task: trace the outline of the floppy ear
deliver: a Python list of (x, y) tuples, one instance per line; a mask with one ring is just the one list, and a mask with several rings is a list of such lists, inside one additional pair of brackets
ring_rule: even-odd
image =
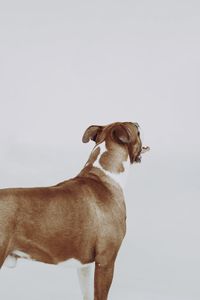
[(98, 135), (98, 134), (101, 130), (102, 126), (92, 125), (93, 126), (89, 126), (86, 130), (82, 138), (82, 142), (85, 143), (89, 142), (91, 140), (95, 141), (95, 143)]
[(118, 125), (114, 127), (111, 132), (111, 135), (113, 139), (120, 143), (128, 144), (134, 141), (133, 140), (133, 139), (129, 130), (128, 127), (125, 127), (121, 125)]

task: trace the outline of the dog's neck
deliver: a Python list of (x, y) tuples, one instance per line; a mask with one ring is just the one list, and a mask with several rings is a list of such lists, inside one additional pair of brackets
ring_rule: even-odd
[(127, 149), (123, 146), (110, 143), (103, 142), (103, 143), (96, 145), (93, 150), (85, 166), (86, 167), (88, 166), (100, 169), (102, 171), (108, 176), (121, 186), (121, 188), (124, 188), (126, 181), (130, 164), (129, 159), (128, 153)]

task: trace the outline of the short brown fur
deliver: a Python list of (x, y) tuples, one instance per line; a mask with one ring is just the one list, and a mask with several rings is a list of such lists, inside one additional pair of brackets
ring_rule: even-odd
[[(27, 253), (32, 259), (51, 264), (57, 264), (71, 258), (75, 258), (84, 264), (96, 262), (95, 274), (95, 285), (94, 300), (106, 300), (113, 275), (114, 262), (126, 231), (126, 212), (123, 192), (120, 186), (101, 170), (93, 166), (94, 162), (100, 158), (100, 163), (105, 170), (119, 173), (124, 171), (123, 162), (130, 158), (131, 164), (139, 157), (141, 150), (141, 143), (135, 124), (128, 123), (118, 123), (94, 128), (85, 134), (85, 142), (94, 139), (97, 145), (84, 168), (76, 177), (53, 186), (41, 188), (24, 188), (4, 189), (0, 190), (0, 266), (2, 265), (6, 257), (16, 250)], [(130, 137), (130, 144), (121, 143), (117, 138), (112, 136), (113, 129), (119, 125), (123, 126)], [(98, 145), (105, 140), (107, 151), (99, 158), (100, 150)]]

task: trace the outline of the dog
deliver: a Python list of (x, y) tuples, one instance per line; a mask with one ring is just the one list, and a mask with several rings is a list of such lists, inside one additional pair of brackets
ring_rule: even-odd
[[(138, 124), (129, 122), (117, 122), (104, 126), (91, 125), (87, 128), (82, 138), (83, 144), (93, 140), (95, 144), (87, 162), (79, 174), (75, 177), (50, 187), (24, 188), (9, 188), (0, 190), (0, 267), (5, 264), (9, 267), (15, 267), (18, 258), (30, 259), (48, 264), (63, 265), (73, 264), (77, 267), (80, 284), (84, 300), (107, 300), (113, 276), (115, 260), (126, 231), (126, 210), (123, 189), (128, 166), (133, 163), (141, 161), (141, 154), (150, 149), (142, 146)], [(92, 265), (94, 265), (94, 273), (92, 273)]]

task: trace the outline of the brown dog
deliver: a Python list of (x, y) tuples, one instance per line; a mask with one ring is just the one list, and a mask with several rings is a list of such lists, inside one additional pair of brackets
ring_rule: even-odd
[[(77, 265), (84, 300), (106, 300), (113, 276), (115, 260), (126, 231), (126, 212), (123, 191), (123, 182), (128, 164), (140, 161), (140, 154), (149, 149), (142, 146), (137, 123), (119, 122), (104, 126), (90, 126), (83, 135), (83, 143), (94, 140), (96, 144), (86, 164), (82, 170), (76, 177), (53, 186), (40, 188), (12, 188), (0, 190), (0, 267), (4, 263), (9, 266), (14, 267), (18, 258), (26, 258), (51, 264), (65, 265), (72, 262)], [(94, 279), (91, 273), (91, 265), (95, 261), (95, 270)]]

